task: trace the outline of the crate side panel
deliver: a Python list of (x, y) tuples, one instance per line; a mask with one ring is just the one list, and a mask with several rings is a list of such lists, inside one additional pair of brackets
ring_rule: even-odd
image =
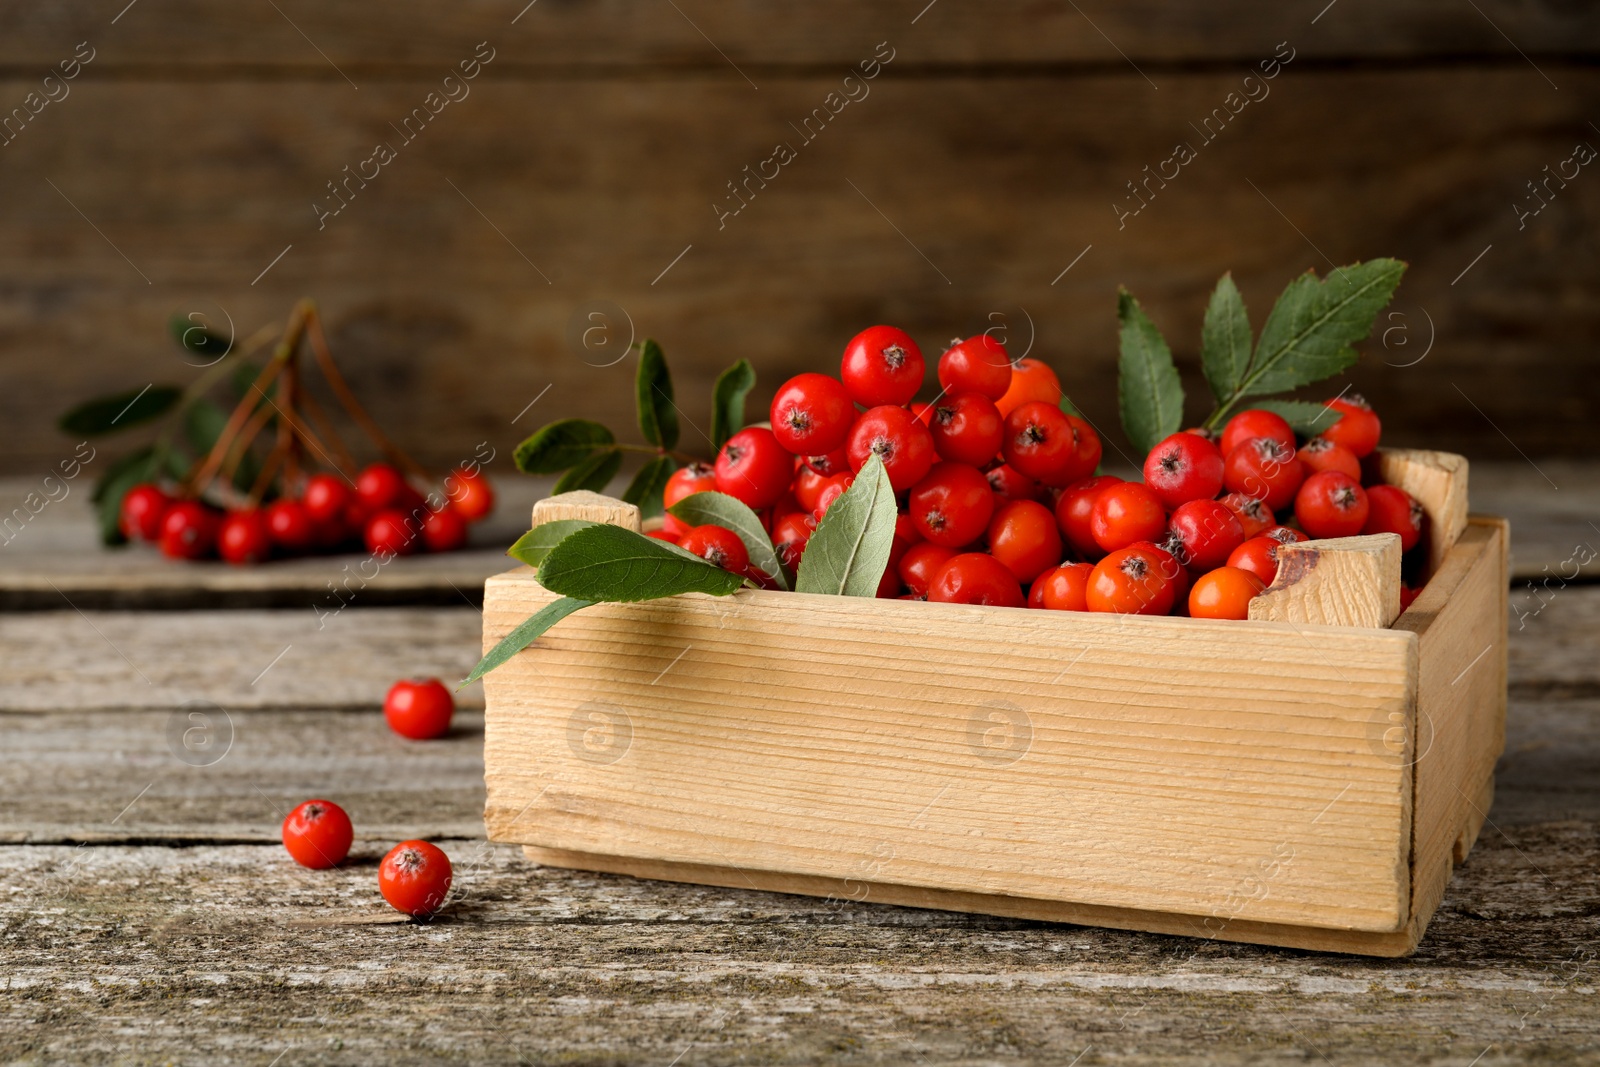
[[(1416, 646), (1411, 634), (1345, 628), (1141, 619), (752, 592), (721, 599), (693, 595), (637, 605), (601, 605), (572, 615), (487, 680), (487, 822), (492, 838), (557, 849), (1053, 900), (1363, 930), (1397, 930), (1408, 917), (1410, 768), (1385, 749), (1385, 731), (1412, 711)], [(486, 646), (551, 598), (527, 574), (492, 579), (486, 591)]]

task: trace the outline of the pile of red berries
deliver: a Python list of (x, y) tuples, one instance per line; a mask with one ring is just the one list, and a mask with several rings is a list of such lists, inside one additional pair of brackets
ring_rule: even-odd
[[(1232, 619), (1246, 618), (1248, 602), (1275, 577), (1279, 544), (1389, 530), (1410, 550), (1421, 535), (1422, 509), (1400, 488), (1363, 483), (1363, 461), (1378, 445), (1380, 420), (1358, 397), (1329, 402), (1337, 421), (1302, 445), (1285, 419), (1264, 409), (1240, 412), (1217, 435), (1199, 429), (1177, 433), (1160, 442), (1145, 459), (1142, 483), (1098, 474), (1102, 441), (1087, 421), (1062, 409), (1059, 380), (1036, 360), (1011, 361), (1003, 345), (987, 334), (955, 342), (938, 360), (939, 395), (931, 404), (913, 402), (926, 376), (923, 355), (909, 334), (878, 325), (858, 334), (845, 349), (839, 378), (813, 373), (797, 375), (776, 391), (768, 427), (749, 427), (730, 437), (712, 466), (687, 466), (672, 475), (662, 496), (667, 507), (696, 492), (715, 490), (736, 497), (759, 513), (785, 566), (796, 566), (817, 523), (872, 455), (880, 456), (901, 507), (892, 552), (878, 595), (943, 602)], [(718, 526), (689, 527), (669, 514), (657, 535), (728, 569), (762, 581), (737, 535)]]
[(400, 556), (422, 551), (452, 551), (466, 546), (469, 524), (486, 517), (494, 507), (494, 494), (486, 478), (475, 468), (459, 468), (446, 479), (443, 493), (426, 499), (393, 465), (376, 462), (363, 469), (353, 484), (341, 476), (319, 472), (306, 480), (300, 496), (283, 496), (262, 507), (219, 509), (200, 499), (174, 497), (158, 485), (142, 482), (123, 496), (119, 523), (125, 536), (156, 543), (163, 554), (175, 559), (199, 560), (216, 556), (235, 564), (259, 563), (271, 558), (341, 551), (361, 546), (374, 555)]

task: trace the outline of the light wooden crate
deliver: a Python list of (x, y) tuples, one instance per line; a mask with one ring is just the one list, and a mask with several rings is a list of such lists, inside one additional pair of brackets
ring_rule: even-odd
[[(745, 591), (724, 599), (695, 594), (642, 604), (595, 606), (570, 617), (486, 679), (486, 825), (491, 840), (520, 843), (537, 863), (699, 883), (1375, 955), (1402, 955), (1413, 949), (1485, 817), (1503, 736), (1508, 529), (1502, 519), (1466, 517), (1466, 462), (1438, 453), (1386, 452), (1383, 477), (1423, 499), (1435, 537), (1430, 581), (1398, 619), (1399, 548), (1394, 534), (1306, 543), (1290, 551), (1246, 623), (1136, 617)], [(526, 567), (487, 580), (483, 638), (486, 650), (552, 597)], [(595, 494), (568, 494), (539, 503), (533, 521), (584, 516), (638, 527), (637, 510)]]

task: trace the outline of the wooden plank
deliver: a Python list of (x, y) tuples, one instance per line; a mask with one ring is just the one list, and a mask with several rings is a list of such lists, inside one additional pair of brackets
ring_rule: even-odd
[[(1102, 428), (1116, 426), (1114, 288), (1125, 282), (1174, 343), (1192, 397), (1204, 395), (1195, 351), (1207, 292), (1231, 269), (1259, 323), (1284, 282), (1309, 266), (1328, 269), (1300, 232), (1338, 264), (1386, 252), (1413, 262), (1391, 319), (1348, 378), (1384, 413), (1388, 441), (1518, 459), (1495, 425), (1530, 457), (1582, 451), (1573, 430), (1600, 402), (1588, 365), (1600, 311), (1582, 271), (1581, 221), (1598, 210), (1600, 183), (1574, 181), (1520, 233), (1510, 204), (1526, 182), (1569, 157), (1600, 84), (1600, 70), (1561, 69), (1555, 93), (1519, 58), (1515, 67), (1335, 71), (1291, 68), (1121, 230), (1112, 204), (1239, 84), (1240, 70), (1171, 72), (1156, 93), (1136, 75), (917, 78), (884, 75), (722, 230), (711, 204), (838, 84), (835, 71), (774, 80), (755, 93), (732, 72), (668, 81), (557, 79), (537, 85), (486, 75), (320, 231), (311, 203), (434, 87), (437, 71), (350, 89), (342, 82), (188, 82), (83, 80), (5, 150), (12, 211), (0, 238), (1, 279), (13, 297), (0, 306), (0, 346), (11, 386), (0, 395), (4, 471), (42, 478), (74, 446), (53, 429), (57, 413), (99, 391), (193, 378), (163, 334), (174, 308), (231, 317), (244, 337), (312, 290), (327, 314), (335, 351), (376, 418), (429, 463), (457, 462), (486, 437), (504, 454), (534, 423), (557, 414), (595, 418), (632, 433), (631, 363), (595, 367), (566, 343), (568, 326), (602, 296), (666, 347), (687, 421), (706, 428), (711, 381), (730, 360), (729, 334), (762, 375), (752, 411), (790, 374), (824, 367), (865, 322), (897, 321), (929, 345), (1006, 320), (1014, 345), (1055, 363), (1077, 403)], [(73, 208), (74, 203), (155, 283), (146, 283)], [(37, 80), (0, 80), (5, 99), (22, 99)], [(893, 229), (897, 225), (950, 280), (951, 286)], [(1433, 356), (1411, 365), (1430, 333), (1437, 326)], [(686, 422), (685, 447), (708, 449)], [(285, 40), (321, 61), (285, 24)], [(1556, 315), (1549, 293), (1573, 293)]]
[(1317, 540), (1281, 546), (1274, 582), (1249, 603), (1249, 620), (1378, 628), (1388, 627), (1400, 613), (1400, 544), (1398, 535), (1385, 534)]

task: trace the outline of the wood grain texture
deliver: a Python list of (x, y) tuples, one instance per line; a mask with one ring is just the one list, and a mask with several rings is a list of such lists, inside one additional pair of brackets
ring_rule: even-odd
[(565, 519), (580, 520), (617, 525), (637, 532), (641, 529), (640, 510), (637, 506), (598, 493), (587, 491), (574, 491), (551, 496), (537, 502), (531, 510), (530, 528), (535, 528), (546, 522)]
[(1424, 575), (1431, 575), (1437, 572), (1467, 524), (1469, 492), (1469, 466), (1465, 457), (1437, 451), (1385, 449), (1378, 452), (1378, 471), (1381, 482), (1403, 489), (1418, 501), (1427, 517), (1428, 563)]
[(1385, 534), (1317, 540), (1281, 546), (1278, 550), (1278, 567), (1273, 583), (1250, 602), (1248, 609), (1250, 621), (1387, 628), (1400, 613), (1400, 542), (1397, 534)]

